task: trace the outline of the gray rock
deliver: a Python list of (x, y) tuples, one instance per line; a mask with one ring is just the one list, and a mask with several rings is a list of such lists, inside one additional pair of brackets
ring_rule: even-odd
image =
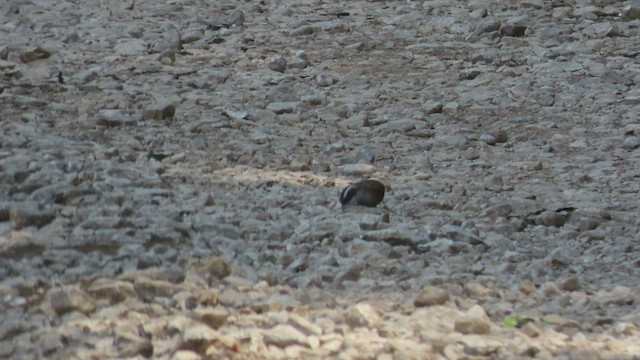
[(377, 311), (370, 304), (362, 303), (350, 306), (346, 311), (345, 310), (344, 319), (347, 324), (353, 328), (361, 327), (374, 328), (378, 328), (382, 324), (382, 320), (379, 315)]
[(191, 43), (200, 40), (204, 35), (204, 29), (200, 28), (193, 28), (187, 30), (182, 38), (182, 43), (185, 44)]
[(86, 314), (92, 313), (96, 308), (96, 304), (92, 297), (87, 294), (79, 288), (74, 286), (61, 287), (53, 288), (47, 293), (48, 305), (57, 315), (62, 315), (69, 312), (77, 311)]
[(296, 109), (300, 107), (300, 103), (298, 102), (272, 102), (267, 106), (267, 110), (272, 111), (277, 114), (284, 114), (293, 113)]
[(96, 124), (100, 126), (112, 127), (121, 126), (132, 125), (136, 123), (131, 116), (122, 112), (122, 111), (114, 109), (108, 109), (106, 110), (101, 110), (98, 114), (96, 121)]
[(443, 289), (436, 287), (430, 286), (423, 287), (413, 302), (416, 307), (421, 307), (438, 305), (442, 305), (446, 303), (449, 299), (449, 295), (447, 291)]
[(128, 299), (137, 297), (132, 283), (128, 282), (104, 278), (100, 278), (93, 281), (87, 289), (87, 292), (96, 299), (106, 299), (111, 304), (119, 303)]
[(454, 331), (464, 334), (470, 334), (485, 335), (491, 333), (491, 322), (483, 308), (478, 305), (475, 305), (463, 316), (455, 320), (454, 325)]
[(626, 20), (627, 21), (640, 19), (640, 6), (636, 4), (632, 4), (634, 5), (628, 5), (624, 7), (620, 15), (621, 15), (622, 19)]
[(323, 74), (319, 74), (316, 78), (316, 83), (321, 87), (326, 87), (334, 84), (338, 81), (332, 77), (328, 75)]
[(264, 332), (263, 336), (265, 344), (270, 345), (274, 345), (279, 347), (284, 348), (288, 346), (295, 345), (307, 346), (308, 342), (306, 336), (301, 332), (292, 326), (285, 324), (280, 324)]
[(312, 34), (316, 32), (316, 28), (312, 26), (306, 25), (304, 25), (292, 30), (290, 34), (293, 36), (299, 36), (308, 35)]
[(46, 207), (36, 202), (31, 201), (29, 202), (24, 202), (13, 205), (9, 211), (9, 219), (14, 229), (19, 229), (31, 226), (42, 227), (52, 222), (57, 217), (57, 209), (54, 207)]
[(142, 116), (142, 120), (156, 120), (171, 119), (175, 116), (176, 107), (173, 103), (155, 103), (148, 106), (144, 111)]
[(36, 47), (24, 51), (19, 54), (19, 60), (24, 63), (29, 63), (41, 59), (48, 59), (51, 55), (50, 51), (44, 48), (40, 47)]
[(278, 72), (282, 73), (286, 70), (287, 64), (287, 62), (285, 58), (280, 55), (273, 55), (267, 62), (267, 67), (272, 70)]
[(497, 141), (495, 137), (489, 134), (482, 134), (481, 136), (480, 134), (479, 140), (491, 146), (496, 145)]
[(482, 34), (497, 31), (499, 30), (501, 26), (501, 22), (497, 19), (485, 19), (476, 26), (475, 33), (478, 34)]
[(562, 247), (558, 247), (550, 252), (547, 258), (550, 264), (556, 266), (566, 266), (571, 264), (574, 262), (574, 258), (568, 250)]
[(372, 174), (376, 171), (376, 167), (374, 165), (366, 164), (347, 164), (340, 167), (340, 171), (344, 174), (350, 176), (366, 176)]
[(640, 136), (628, 136), (627, 138), (626, 136), (622, 144), (622, 147), (629, 150), (633, 150), (639, 148), (640, 146)]
[(553, 211), (545, 211), (538, 215), (535, 219), (535, 224), (538, 225), (561, 227), (567, 222), (568, 216), (565, 214)]
[(297, 51), (295, 55), (291, 61), (289, 65), (290, 68), (304, 69), (310, 65), (310, 61), (309, 61), (307, 53), (303, 51)]

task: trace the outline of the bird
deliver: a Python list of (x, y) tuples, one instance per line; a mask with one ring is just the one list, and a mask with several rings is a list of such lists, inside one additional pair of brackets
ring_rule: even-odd
[(369, 179), (350, 184), (340, 192), (339, 199), (342, 206), (349, 205), (358, 205), (370, 207), (376, 207), (383, 200), (385, 193), (385, 185), (379, 181)]

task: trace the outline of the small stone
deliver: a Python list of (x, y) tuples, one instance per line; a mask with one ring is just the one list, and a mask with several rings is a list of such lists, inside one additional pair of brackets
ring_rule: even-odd
[(288, 323), (304, 333), (304, 334), (308, 336), (313, 335), (317, 336), (322, 335), (322, 328), (306, 319), (306, 318), (296, 314), (293, 313), (289, 315)]
[(532, 171), (538, 171), (543, 169), (543, 165), (542, 162), (538, 161), (537, 162), (531, 163), (531, 164), (527, 166), (527, 170)]
[(78, 311), (85, 314), (91, 313), (96, 309), (96, 305), (92, 297), (87, 294), (79, 288), (74, 286), (64, 286), (66, 287), (54, 288), (49, 291), (47, 295), (50, 307), (59, 315), (74, 311)]
[(184, 34), (182, 38), (182, 43), (185, 44), (194, 42), (200, 40), (204, 35), (204, 29), (202, 28), (195, 28), (193, 29), (188, 29)]
[(575, 7), (572, 14), (575, 17), (581, 17), (585, 16), (589, 18), (594, 18), (597, 13), (601, 12), (601, 8), (597, 6), (593, 5), (591, 5), (587, 6)]
[(195, 271), (206, 280), (211, 284), (215, 283), (231, 274), (231, 266), (227, 260), (219, 256), (212, 256), (204, 259), (200, 259), (195, 267)]
[(627, 21), (640, 19), (640, 5), (635, 4), (633, 5), (628, 5), (624, 7), (620, 15), (621, 15), (622, 19), (626, 20)]
[(595, 299), (596, 303), (606, 306), (609, 305), (624, 306), (633, 304), (635, 301), (634, 291), (627, 287), (623, 286), (617, 286), (608, 292), (600, 294)]
[(590, 147), (589, 142), (585, 139), (579, 139), (575, 141), (574, 141), (569, 144), (569, 147), (576, 149), (586, 149)]
[(373, 165), (356, 163), (358, 164), (348, 164), (341, 166), (340, 170), (344, 175), (353, 176), (361, 176), (370, 175), (376, 171), (376, 167)]
[(128, 358), (135, 358), (139, 355), (145, 358), (150, 358), (153, 354), (154, 349), (151, 341), (136, 334), (125, 332), (116, 332), (114, 342), (114, 344), (117, 348), (121, 356)]
[[(73, 79), (75, 83), (80, 84), (86, 84), (97, 79), (99, 77), (99, 73), (101, 69), (96, 67), (93, 67), (88, 69), (84, 69), (73, 75)], [(100, 112), (105, 111), (104, 109)]]
[(469, 283), (465, 284), (465, 288), (468, 294), (474, 297), (488, 297), (492, 296), (495, 292), (494, 290), (487, 288), (481, 284), (479, 283), (471, 282), (473, 283)]
[(161, 280), (154, 280), (141, 277), (136, 279), (134, 283), (134, 287), (135, 291), (140, 298), (145, 301), (151, 301), (157, 297), (163, 297), (170, 298), (176, 293), (182, 290), (180, 287), (167, 281)]
[(87, 289), (88, 293), (98, 299), (107, 299), (111, 305), (120, 302), (121, 302), (129, 298), (135, 298), (136, 294), (132, 283), (125, 281), (116, 280), (116, 279), (99, 278), (93, 281)]
[(486, 180), (485, 189), (497, 192), (502, 191), (504, 187), (504, 182), (502, 176), (499, 175), (495, 175), (490, 177)]
[(478, 24), (478, 25), (475, 30), (475, 34), (480, 34), (492, 32), (497, 31), (499, 30), (501, 26), (501, 22), (499, 20), (495, 19), (487, 19)]
[(293, 58), (289, 66), (291, 68), (303, 69), (310, 65), (310, 62), (306, 53), (306, 52), (302, 51), (298, 51)]
[(22, 202), (9, 209), (9, 219), (14, 229), (19, 229), (30, 226), (34, 226), (40, 228), (52, 222), (56, 216), (56, 212), (54, 208), (46, 208), (33, 201), (26, 202)]
[(301, 105), (297, 102), (273, 102), (269, 104), (268, 104), (266, 109), (273, 112), (278, 115), (283, 114), (293, 113), (295, 109), (299, 107)]
[(285, 58), (280, 55), (274, 55), (268, 60), (267, 65), (268, 68), (274, 71), (282, 73), (286, 70), (287, 62)]
[(566, 223), (569, 217), (565, 214), (553, 211), (545, 211), (537, 216), (536, 216), (535, 220), (535, 224), (538, 225), (561, 227)]
[(437, 287), (431, 286), (424, 286), (421, 290), (414, 301), (414, 305), (417, 307), (421, 307), (438, 305), (442, 305), (449, 300), (449, 295), (447, 291), (443, 289)]
[(619, 322), (614, 325), (613, 330), (615, 334), (620, 335), (630, 336), (631, 335), (638, 332), (639, 330), (637, 326), (631, 323), (627, 322)]
[(496, 138), (493, 136), (489, 134), (482, 134), (481, 136), (480, 134), (479, 140), (487, 144), (492, 146), (496, 144), (497, 142)]
[(348, 308), (345, 313), (345, 320), (347, 324), (353, 328), (360, 327), (377, 328), (381, 325), (382, 321), (376, 310), (370, 305), (365, 303), (359, 303)]
[(244, 23), (246, 19), (245, 15), (242, 11), (236, 10), (229, 16), (229, 18), (228, 22), (230, 26), (235, 27), (241, 27)]
[(454, 322), (454, 331), (467, 335), (468, 334), (486, 335), (491, 333), (491, 322), (483, 308), (478, 305), (474, 305), (466, 314)]
[(193, 351), (187, 350), (178, 350), (172, 355), (171, 360), (200, 360), (203, 358), (199, 354)]
[(124, 114), (122, 111), (114, 109), (106, 109), (99, 112), (97, 117), (96, 124), (100, 126), (113, 127), (129, 125), (133, 125), (135, 123), (133, 119), (129, 116)]
[(211, 344), (220, 338), (221, 336), (217, 331), (207, 326), (207, 325), (195, 322), (190, 323), (185, 325), (182, 335), (182, 339), (183, 343), (181, 344), (180, 348), (184, 350), (189, 350), (201, 353)]
[(323, 74), (319, 74), (316, 78), (316, 84), (317, 82), (318, 86), (325, 87), (329, 86), (335, 83), (337, 81), (330, 76)]
[(23, 52), (19, 55), (20, 62), (27, 63), (40, 59), (45, 59), (50, 57), (51, 53), (47, 50), (41, 47), (37, 47), (30, 49)]
[(562, 247), (558, 247), (550, 252), (547, 258), (551, 265), (556, 266), (565, 266), (569, 265), (573, 262), (573, 258), (568, 251), (568, 250)]
[(534, 323), (530, 321), (520, 328), (520, 331), (532, 338), (536, 338), (540, 336), (541, 334), (541, 330)]
[(342, 272), (336, 277), (335, 282), (339, 284), (343, 283), (345, 281), (358, 281), (362, 272), (364, 269), (362, 265), (360, 264), (354, 264), (348, 268), (344, 271)]
[(458, 78), (460, 80), (472, 80), (474, 79), (482, 73), (480, 70), (476, 69), (467, 69), (460, 72)]
[(551, 282), (547, 282), (543, 284), (542, 285), (539, 290), (545, 298), (550, 298), (561, 295), (561, 291), (555, 283)]
[(174, 104), (168, 103), (156, 103), (147, 107), (144, 112), (142, 118), (144, 120), (160, 120), (173, 118), (175, 114), (176, 108)]
[(496, 143), (505, 143), (508, 141), (509, 137), (507, 131), (503, 130), (498, 130), (491, 132), (491, 134), (490, 135), (494, 137), (496, 139)]
[(310, 169), (311, 159), (309, 156), (305, 155), (301, 155), (292, 160), (290, 164), (289, 165), (289, 169), (292, 171), (309, 171)]
[(308, 35), (313, 34), (316, 30), (316, 28), (312, 26), (306, 25), (305, 26), (301, 26), (291, 31), (290, 35), (295, 36)]
[(469, 15), (471, 18), (478, 19), (485, 18), (488, 14), (488, 13), (487, 9), (483, 8), (479, 8), (481, 9), (476, 9), (470, 12)]
[(636, 149), (640, 147), (640, 136), (628, 136), (623, 140), (622, 145), (623, 148), (628, 150), (632, 150)]
[(206, 307), (208, 308), (198, 308), (194, 310), (193, 314), (196, 319), (214, 329), (218, 329), (223, 326), (226, 322), (229, 315), (228, 311), (221, 307), (212, 308)]
[(443, 106), (442, 102), (436, 101), (427, 101), (421, 107), (423, 111), (427, 114), (442, 113)]
[(308, 342), (306, 336), (301, 332), (292, 326), (285, 324), (280, 324), (264, 332), (264, 340), (265, 344), (270, 345), (274, 345), (283, 348), (293, 345), (298, 345), (307, 346)]
[(569, 277), (558, 280), (559, 286), (562, 290), (569, 291), (576, 291), (581, 289), (581, 285), (577, 277), (575, 276), (571, 276)]
[(176, 307), (182, 310), (182, 311), (194, 309), (197, 305), (197, 298), (192, 292), (188, 291), (180, 291), (172, 296), (172, 300)]

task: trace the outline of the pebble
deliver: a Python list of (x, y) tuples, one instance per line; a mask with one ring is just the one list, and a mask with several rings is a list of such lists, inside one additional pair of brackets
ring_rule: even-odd
[(496, 145), (497, 141), (495, 137), (489, 134), (482, 134), (481, 136), (480, 134), (479, 140), (491, 146)]
[(464, 334), (475, 334), (482, 335), (491, 333), (491, 322), (482, 308), (475, 304), (465, 315), (455, 320), (454, 325), (454, 331)]
[(414, 306), (419, 307), (441, 305), (445, 304), (449, 299), (449, 295), (447, 291), (443, 289), (436, 287), (430, 286), (426, 286), (421, 289), (414, 301)]
[(344, 174), (350, 176), (366, 176), (372, 174), (376, 171), (376, 167), (374, 165), (357, 163), (358, 164), (348, 164), (340, 166), (340, 171)]
[(283, 348), (293, 345), (299, 345), (306, 346), (308, 345), (307, 338), (305, 335), (291, 325), (284, 324), (280, 324), (264, 332), (263, 336), (265, 344), (270, 345), (274, 345)]
[(93, 298), (77, 287), (71, 286), (64, 286), (66, 287), (52, 288), (47, 294), (48, 302), (48, 306), (59, 316), (69, 312), (77, 311), (88, 315), (96, 309), (96, 304)]
[(346, 310), (344, 315), (344, 319), (347, 324), (353, 328), (362, 327), (373, 328), (377, 328), (381, 325), (382, 321), (377, 311), (369, 304), (364, 303), (360, 303), (355, 305), (351, 306)]
[(50, 57), (51, 53), (47, 49), (40, 47), (35, 47), (24, 51), (19, 54), (19, 60), (24, 63), (29, 63), (41, 59), (46, 59)]
[(11, 224), (14, 229), (20, 229), (31, 226), (42, 227), (52, 222), (56, 217), (57, 210), (53, 207), (46, 207), (36, 202), (24, 202), (14, 205), (9, 209), (8, 213)]
[[(460, 358), (606, 358), (639, 353), (637, 273), (637, 183), (633, 173), (639, 133), (640, 76), (636, 74), (638, 6), (629, 2), (574, 2), (552, 7), (544, 0), (524, 0), (517, 5), (477, 0), (465, 6), (451, 2), (328, 3), (212, 2), (125, 2), (110, 9), (46, 0), (9, 4), (2, 11), (0, 57), (2, 115), (0, 145), (0, 358), (62, 358), (72, 352), (76, 358)], [(337, 204), (338, 193), (347, 183), (376, 177), (394, 188), (377, 208), (342, 211)], [(443, 290), (449, 299), (419, 299), (426, 285)], [(513, 329), (501, 322), (509, 315), (533, 320)], [(480, 304), (491, 318), (470, 309)]]
[(156, 120), (171, 119), (174, 117), (176, 109), (175, 105), (170, 103), (154, 103), (156, 104), (149, 105), (144, 111), (142, 116), (142, 120)]
[(267, 62), (267, 67), (272, 70), (278, 72), (283, 73), (286, 69), (287, 65), (287, 61), (286, 60), (283, 56), (279, 55), (273, 55)]

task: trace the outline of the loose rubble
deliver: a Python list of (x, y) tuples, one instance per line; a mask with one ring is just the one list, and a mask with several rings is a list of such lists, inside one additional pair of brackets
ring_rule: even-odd
[[(383, 1), (215, 2), (138, 0), (122, 2), (11, 1), (0, 5), (0, 356), (4, 359), (308, 359), (636, 359), (640, 357), (639, 245), (640, 65), (637, 61), (640, 7), (632, 1), (608, 2)], [(388, 189), (379, 207), (339, 209), (338, 192), (348, 184), (364, 178), (378, 178)]]

